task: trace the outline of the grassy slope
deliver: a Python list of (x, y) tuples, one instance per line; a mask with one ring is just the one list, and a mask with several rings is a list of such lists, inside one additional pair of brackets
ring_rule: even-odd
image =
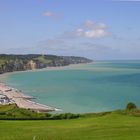
[(23, 109), (18, 108), (15, 104), (11, 105), (6, 105), (4, 106), (0, 105), (0, 119), (3, 118), (39, 118), (43, 116), (47, 116), (46, 115), (42, 113), (38, 113), (31, 110)]
[(0, 59), (0, 66), (6, 62), (8, 60), (4, 59)]
[(49, 119), (53, 120), (68, 119), (78, 118), (82, 116), (84, 115), (82, 115), (69, 113), (59, 114), (54, 114), (44, 113), (42, 112), (38, 113), (29, 109), (18, 108), (16, 105), (17, 104), (12, 104), (10, 105), (0, 105), (0, 120), (4, 119), (8, 120), (6, 119), (10, 120), (8, 119), (15, 119), (13, 120), (17, 119), (20, 120), (18, 119), (23, 120), (23, 119), (26, 120), (24, 119), (28, 120), (26, 119), (30, 120), (33, 119), (31, 120), (36, 119), (34, 120), (38, 119), (39, 120), (44, 119), (48, 120)]
[(52, 60), (46, 59), (42, 56), (39, 57), (34, 60), (38, 60), (44, 64), (48, 64), (48, 63), (52, 62)]
[(140, 117), (136, 117), (128, 115), (124, 115), (117, 113), (112, 113), (99, 117), (99, 116), (94, 117), (92, 116), (83, 118), (68, 120), (61, 120), (39, 121), (0, 121), (0, 140), (32, 140), (33, 136), (36, 136), (37, 140), (42, 140), (43, 137), (44, 139), (45, 140), (139, 140), (140, 138)]

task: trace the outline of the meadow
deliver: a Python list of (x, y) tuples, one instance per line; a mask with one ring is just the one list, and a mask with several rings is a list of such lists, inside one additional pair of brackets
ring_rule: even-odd
[(140, 138), (140, 121), (139, 112), (135, 112), (135, 116), (133, 113), (125, 111), (119, 110), (121, 111), (115, 111), (106, 113), (88, 114), (76, 119), (51, 120), (0, 120), (0, 140), (139, 140)]

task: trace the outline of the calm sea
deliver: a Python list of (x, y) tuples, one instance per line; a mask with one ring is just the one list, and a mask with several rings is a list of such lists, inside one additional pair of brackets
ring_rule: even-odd
[(26, 94), (30, 95), (36, 98), (35, 101), (48, 105), (60, 108), (65, 112), (81, 113), (90, 112), (95, 112), (108, 111), (116, 109), (121, 109), (125, 108), (125, 107), (128, 102), (132, 102), (136, 103), (136, 105), (140, 107), (140, 61), (101, 61), (99, 62), (95, 62), (91, 64), (84, 64), (72, 66), (59, 70), (43, 70), (35, 71), (23, 72), (8, 74), (5, 80), (8, 84), (16, 88), (22, 90)]

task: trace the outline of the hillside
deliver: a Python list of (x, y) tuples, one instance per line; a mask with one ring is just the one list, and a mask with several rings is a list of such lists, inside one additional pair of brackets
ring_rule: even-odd
[(88, 115), (84, 117), (78, 119), (62, 120), (43, 120), (33, 121), (35, 120), (29, 121), (30, 120), (24, 121), (20, 121), (0, 120), (0, 140), (34, 140), (46, 140), (139, 140), (140, 138), (140, 117), (136, 117), (132, 115), (119, 113), (120, 112), (112, 112), (112, 113), (104, 115), (99, 116), (93, 115)]
[(25, 109), (17, 107), (17, 105), (15, 104), (11, 104), (7, 105), (0, 105), (0, 120), (55, 120), (68, 119), (72, 119), (82, 117), (82, 115), (78, 114), (67, 113), (61, 114), (52, 114), (40, 112), (41, 113), (32, 110), (30, 109)]
[(49, 67), (64, 66), (72, 64), (84, 63), (88, 63), (93, 61), (92, 60), (82, 57), (69, 56), (65, 56), (47, 55), (32, 54), (26, 55), (11, 55), (1, 54), (0, 57), (0, 73), (10, 72), (17, 71), (22, 71), (35, 69), (39, 69), (47, 67)]

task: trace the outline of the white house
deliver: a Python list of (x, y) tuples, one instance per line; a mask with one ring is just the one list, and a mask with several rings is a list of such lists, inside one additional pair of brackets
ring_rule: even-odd
[(2, 94), (0, 94), (0, 103), (1, 105), (8, 104), (10, 101), (8, 97)]

